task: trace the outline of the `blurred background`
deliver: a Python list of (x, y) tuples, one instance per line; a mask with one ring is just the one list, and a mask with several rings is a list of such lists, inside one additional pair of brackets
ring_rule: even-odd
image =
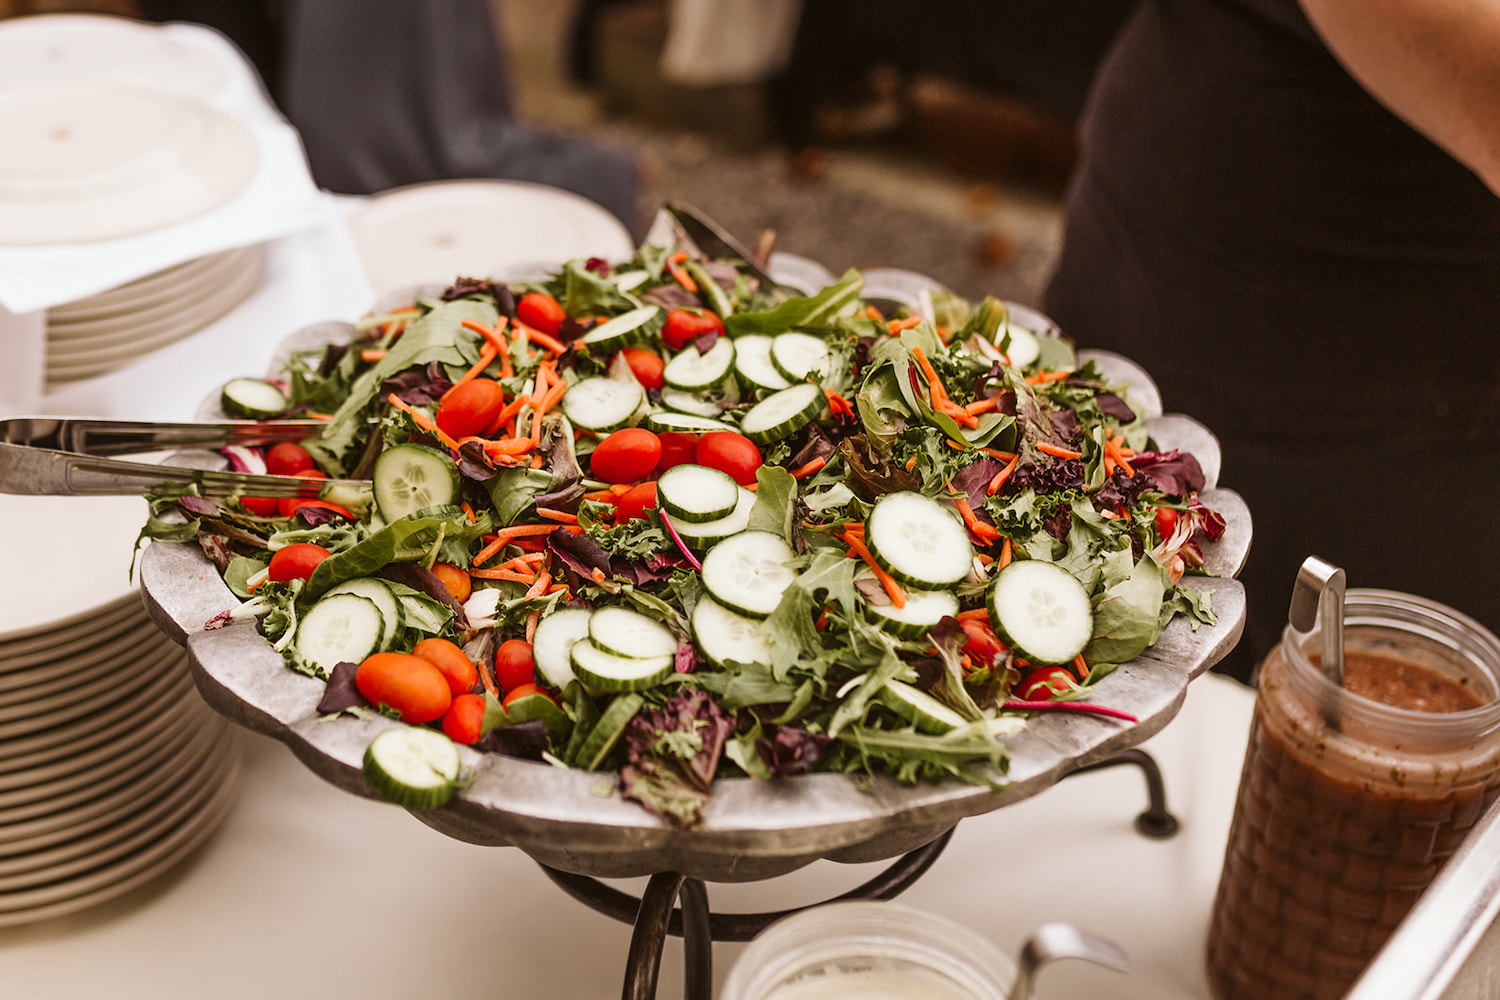
[[(593, 197), (640, 236), (655, 208), (668, 198), (698, 206), (746, 241), (772, 229), (778, 248), (812, 257), (832, 268), (879, 265), (920, 269), (965, 295), (993, 294), (1036, 305), (1058, 247), (1060, 201), (1074, 157), (1074, 125), (1093, 69), (1129, 5), (1128, 0), (1057, 0), (999, 5), (978, 0), (938, 0), (915, 9), (892, 0), (699, 0), (487, 0), (381, 5), (380, 18), (359, 16), (372, 5), (284, 0), (0, 0), (0, 16), (85, 11), (205, 23), (227, 34), (254, 62), (278, 106), (303, 136), (316, 183), (328, 190), (355, 195), (444, 176), (498, 176), (543, 181)], [(504, 118), (498, 132), (475, 138), (475, 120)], [(465, 40), (455, 57), (431, 41), (444, 36)], [(391, 147), (435, 149), (427, 158), (396, 157)], [(474, 143), (504, 152), (488, 163)], [(394, 35), (400, 57), (379, 45)], [(444, 156), (441, 144), (470, 147)]]

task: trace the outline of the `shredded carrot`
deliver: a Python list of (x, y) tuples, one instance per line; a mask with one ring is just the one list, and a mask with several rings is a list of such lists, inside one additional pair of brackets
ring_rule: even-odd
[(1009, 537), (1005, 537), (1002, 542), (1001, 552), (999, 557), (996, 561), (995, 566), (997, 571), (1004, 568), (1009, 565), (1012, 559), (1012, 544)]
[(444, 393), (442, 399), (446, 399), (454, 390), (478, 377), (497, 357), (498, 353), (492, 345), (487, 344), (482, 348), (479, 360)]
[(932, 365), (921, 348), (915, 346), (911, 348), (911, 353), (927, 379), (932, 404), (935, 410), (939, 400), (947, 401), (948, 395)]
[(533, 642), (536, 630), (541, 614), (541, 608), (531, 610), (527, 617), (525, 629), (525, 640), (529, 643)]
[(895, 580), (877, 564), (871, 552), (862, 540), (847, 531), (842, 537), (851, 550), (869, 566), (897, 609), (905, 608), (906, 596)]
[(534, 420), (539, 418), (549, 412), (561, 401), (568, 387), (567, 380), (560, 380), (548, 390), (546, 395), (541, 401), (541, 405)]
[(997, 540), (1000, 536), (998, 530), (991, 525), (978, 519), (966, 498), (960, 497), (953, 500), (969, 530), (977, 537), (986, 541)]
[(1082, 453), (1078, 451), (1058, 446), (1045, 442), (1041, 442), (1036, 445), (1037, 450), (1060, 459), (1077, 459), (1082, 457)]
[(549, 508), (537, 507), (536, 511), (539, 516), (552, 520), (568, 524), (575, 524), (579, 523), (577, 516), (564, 511), (557, 510)]
[(494, 678), (492, 665), (486, 656), (477, 661), (480, 678), (485, 691), (492, 696), (498, 699), (503, 697)]
[(459, 450), (460, 444), (439, 428), (433, 421), (420, 411), (413, 408), (393, 392), (388, 396), (388, 400), (392, 406), (408, 414), (419, 429), (435, 437), (447, 447), (455, 451)]
[(529, 341), (547, 350), (560, 355), (566, 352), (567, 347), (555, 338), (534, 329), (527, 328), (526, 336)]
[(505, 425), (513, 420), (523, 407), (527, 405), (529, 401), (526, 396), (516, 396), (510, 403), (505, 406), (497, 416), (488, 430), (488, 434), (492, 435)]
[(1009, 462), (1016, 458), (1016, 454), (1011, 452), (1002, 451), (998, 449), (990, 448), (982, 448), (981, 451), (985, 455), (1003, 462)]
[(835, 415), (842, 413), (854, 415), (854, 408), (847, 400), (834, 390), (825, 388), (824, 391), (831, 410)]
[(904, 469), (908, 472), (912, 471), (918, 460), (918, 456), (914, 454), (908, 459)]
[(1119, 439), (1113, 436), (1111, 432), (1107, 432), (1105, 447), (1106, 458), (1110, 459), (1124, 471), (1127, 476), (1134, 476), (1134, 470), (1118, 444)]
[(533, 454), (530, 463), (530, 468), (535, 469), (541, 468), (544, 463), (543, 455), (539, 454)]
[(618, 495), (608, 489), (584, 493), (580, 499), (596, 502), (610, 502), (616, 500)]
[(487, 454), (494, 459), (503, 456), (516, 456), (532, 450), (534, 443), (530, 438), (509, 438), (490, 442), (484, 446)]
[(822, 633), (827, 627), (829, 616), (829, 611), (826, 607), (821, 612), (815, 622), (815, 630)]
[(977, 400), (964, 406), (964, 410), (972, 416), (975, 416), (998, 409), (1000, 399), (993, 397), (985, 399)]
[(474, 578), (489, 580), (496, 580), (529, 584), (533, 583), (536, 578), (532, 575), (523, 574), (512, 570), (500, 569), (471, 569), (469, 575)]
[(477, 518), (472, 508), (467, 501), (461, 503), (461, 508), (464, 512), (469, 523), (472, 524), (476, 522)]
[(865, 311), (865, 318), (879, 321), (884, 320), (883, 314), (873, 305), (867, 305)]
[(1072, 370), (1059, 370), (1055, 371), (1040, 371), (1036, 375), (1028, 376), (1025, 381), (1029, 384), (1034, 385), (1042, 385), (1050, 382), (1061, 381), (1066, 379), (1072, 375)]
[(323, 422), (328, 422), (332, 420), (333, 415), (309, 410), (303, 414), (306, 419)]
[(535, 581), (525, 594), (526, 599), (541, 596), (552, 583), (552, 578), (550, 573), (543, 569), (538, 575)]
[(988, 610), (984, 608), (977, 608), (959, 612), (956, 617), (958, 621), (977, 620), (988, 620), (989, 614)]
[(692, 277), (681, 265), (687, 260), (688, 256), (686, 252), (680, 251), (668, 259), (667, 265), (669, 272), (682, 288), (691, 293), (696, 294), (700, 291), (696, 282)]
[(509, 321), (506, 317), (501, 317), (494, 328), (487, 327), (477, 321), (470, 319), (461, 319), (461, 326), (466, 329), (478, 333), (499, 353), (503, 353), (506, 345), (502, 333)]
[(995, 559), (986, 553), (981, 552), (976, 554), (975, 558), (984, 566), (988, 566), (994, 563)]
[(500, 529), (495, 536), (472, 560), (472, 564), (477, 566), (487, 561), (516, 538), (545, 534), (564, 526), (557, 524), (528, 524)]
[(815, 474), (823, 468), (826, 464), (826, 457), (820, 457), (814, 459), (792, 471), (793, 478), (800, 479)]
[(596, 567), (591, 570), (591, 578), (597, 583), (602, 583), (607, 577), (602, 568)]
[(361, 360), (367, 363), (372, 363), (381, 361), (386, 356), (387, 351), (383, 349), (375, 349), (363, 349), (360, 354)]
[(1084, 660), (1082, 652), (1074, 658), (1073, 663), (1077, 677), (1080, 681), (1087, 679), (1089, 672), (1089, 668)]
[(887, 328), (888, 335), (895, 337), (905, 330), (910, 329), (922, 323), (922, 317), (909, 317), (905, 319), (889, 321)]
[(990, 481), (987, 487), (987, 495), (993, 495), (999, 491), (1015, 470), (1019, 462), (1019, 455), (1012, 455), (1007, 463)]

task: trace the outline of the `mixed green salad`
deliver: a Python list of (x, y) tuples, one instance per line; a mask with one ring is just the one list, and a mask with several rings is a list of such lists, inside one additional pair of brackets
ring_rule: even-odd
[(353, 340), (301, 352), (273, 379), (236, 379), (223, 388), (223, 408), (234, 417), (309, 419), (313, 430), (303, 443), (225, 451), (238, 469), (369, 482), (369, 488), (308, 499), (156, 497), (146, 537), (199, 543), (243, 602), (209, 625), (253, 617), (290, 668), (328, 681), (320, 712), (382, 712), (409, 722), (372, 743), (365, 770), (378, 790), (413, 809), (439, 806), (462, 780), (455, 745), (618, 774), (622, 794), (681, 827), (700, 823), (716, 777), (829, 771), (892, 775), (903, 783), (952, 777), (1000, 786), (1007, 762), (1003, 739), (1035, 711), (1065, 710), (1128, 718), (1092, 700), (1100, 677), (1146, 650), (1175, 616), (1213, 624), (1209, 594), (1186, 583), (1203, 570), (1200, 542), (1220, 536), (1225, 521), (1197, 499), (1205, 479), (1193, 455), (1158, 450), (1124, 394), (1061, 338), (1020, 326), (994, 297), (975, 303), (945, 293), (887, 315), (863, 299), (857, 271), (806, 297), (763, 287), (735, 261), (695, 259), (674, 248), (646, 246), (627, 262), (573, 260), (545, 280), (508, 286), (463, 278), (440, 294), (358, 322)]

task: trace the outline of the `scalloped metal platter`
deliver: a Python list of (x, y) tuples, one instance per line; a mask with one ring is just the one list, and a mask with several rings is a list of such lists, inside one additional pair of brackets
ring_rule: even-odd
[[(1038, 714), (1006, 740), (1011, 760), (1002, 792), (956, 781), (903, 785), (888, 779), (822, 773), (769, 781), (741, 778), (718, 779), (701, 828), (679, 830), (617, 795), (615, 775), (577, 771), (460, 748), (474, 779), (445, 808), (413, 814), (441, 833), (475, 844), (518, 847), (540, 863), (579, 875), (624, 878), (669, 870), (719, 882), (752, 881), (781, 875), (823, 858), (855, 864), (895, 857), (935, 839), (959, 821), (1033, 796), (1075, 770), (1145, 741), (1176, 716), (1189, 683), (1233, 649), (1243, 629), (1246, 598), (1236, 579), (1251, 542), (1251, 517), (1241, 497), (1229, 489), (1209, 488), (1201, 499), (1227, 519), (1223, 540), (1203, 547), (1210, 577), (1194, 579), (1195, 585), (1211, 593), (1219, 624), (1194, 629), (1178, 617), (1151, 649), (1099, 681), (1091, 700), (1134, 714), (1137, 723), (1066, 713)], [(195, 682), (211, 706), (241, 725), (284, 742), (314, 773), (346, 791), (374, 799), (361, 768), (364, 750), (376, 733), (402, 724), (389, 719), (323, 718), (316, 712), (324, 682), (291, 671), (252, 622), (206, 631), (204, 624), (237, 601), (197, 545), (155, 543), (146, 548), (140, 578), (150, 613), (159, 626), (187, 647)], [(1159, 447), (1191, 450), (1217, 483), (1218, 442), (1204, 426), (1178, 414), (1147, 420)], [(348, 336), (348, 324), (319, 324), (288, 337), (281, 354)], [(1139, 368), (1122, 359), (1133, 385), (1154, 394), (1156, 388)]]

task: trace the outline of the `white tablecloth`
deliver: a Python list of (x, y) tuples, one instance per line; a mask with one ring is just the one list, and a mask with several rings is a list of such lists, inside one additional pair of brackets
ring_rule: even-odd
[[(41, 925), (0, 931), (0, 995), (25, 1000), (195, 1000), (208, 995), (220, 1000), (411, 1000), (415, 997), (570, 998), (619, 996), (630, 929), (566, 897), (517, 849), (477, 847), (445, 838), (398, 809), (343, 793), (310, 774), (283, 746), (258, 736), (251, 740), (242, 795), (224, 828), (195, 858), (166, 879), (93, 911)], [(1120, 943), (1133, 963), (1126, 976), (1073, 961), (1046, 970), (1038, 991), (1043, 1000), (1202, 1000), (1207, 997), (1200, 956), (1254, 699), (1248, 689), (1213, 675), (1192, 683), (1181, 715), (1145, 745), (1163, 766), (1170, 806), (1183, 823), (1176, 838), (1154, 842), (1135, 833), (1131, 822), (1146, 802), (1143, 781), (1134, 767), (1074, 776), (1029, 801), (962, 822), (946, 852), (902, 901), (964, 922), (1013, 954), (1033, 927), (1062, 919)], [(816, 902), (853, 887), (883, 867), (820, 863), (777, 880), (708, 889), (715, 910), (754, 911)], [(658, 996), (681, 996), (681, 942), (668, 944)], [(713, 951), (718, 983), (743, 946), (718, 943)], [(628, 880), (619, 886), (638, 893), (644, 880)]]

